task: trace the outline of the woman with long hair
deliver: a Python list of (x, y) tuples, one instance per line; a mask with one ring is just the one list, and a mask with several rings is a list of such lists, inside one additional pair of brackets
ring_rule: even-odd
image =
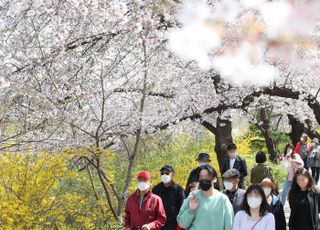
[(296, 171), (291, 188), (289, 194), (289, 202), (291, 210), (291, 213), (289, 221), (289, 229), (294, 230), (294, 229), (313, 230), (320, 230), (319, 212), (320, 204), (319, 191), (316, 187), (313, 179), (310, 173), (306, 169), (302, 168)]
[(263, 188), (258, 184), (252, 184), (247, 190), (244, 196), (244, 199), (242, 204), (241, 211), (237, 212), (236, 216), (234, 221), (233, 230), (275, 230), (275, 220), (274, 215), (270, 212), (270, 208), (267, 202), (265, 194)]
[(281, 200), (281, 202), (284, 207), (287, 197), (287, 196), (292, 184), (293, 177), (295, 173), (299, 168), (303, 168), (304, 167), (304, 163), (299, 154), (294, 153), (294, 147), (292, 144), (288, 144), (285, 149), (283, 157), (281, 159), (282, 166), (287, 169), (287, 176), (284, 183), (282, 187)]

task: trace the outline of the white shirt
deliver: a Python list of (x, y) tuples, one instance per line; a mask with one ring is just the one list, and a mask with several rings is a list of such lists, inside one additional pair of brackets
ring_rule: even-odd
[[(255, 225), (257, 221), (255, 220), (249, 220), (249, 215), (244, 211), (242, 210), (238, 212), (237, 213), (235, 217), (233, 226), (233, 230), (249, 230)], [(275, 230), (275, 219), (273, 214), (271, 213), (266, 213), (268, 214), (264, 215), (257, 225), (254, 228), (254, 230)]]
[(231, 167), (228, 169), (233, 169), (234, 164), (236, 159), (231, 159), (230, 157), (230, 163), (229, 167)]

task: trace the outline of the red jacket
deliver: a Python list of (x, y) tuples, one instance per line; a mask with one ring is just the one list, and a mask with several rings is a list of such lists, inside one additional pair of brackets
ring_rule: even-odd
[[(300, 151), (302, 143), (301, 141), (299, 142), (298, 142), (294, 150), (294, 152), (299, 154), (300, 156)], [(307, 154), (308, 154), (311, 148), (311, 146), (308, 142), (307, 144), (307, 148), (306, 151), (307, 149)]]
[[(166, 216), (164, 207), (161, 198), (149, 191), (145, 196), (140, 211), (138, 201), (138, 191), (129, 196), (126, 204), (125, 211), (125, 215), (124, 228), (131, 228), (139, 226), (141, 227), (145, 224), (149, 224), (150, 230), (158, 230), (164, 226), (166, 222), (167, 217)], [(150, 215), (148, 220), (146, 222), (146, 217), (147, 209), (151, 201), (153, 195), (154, 199), (151, 209)]]

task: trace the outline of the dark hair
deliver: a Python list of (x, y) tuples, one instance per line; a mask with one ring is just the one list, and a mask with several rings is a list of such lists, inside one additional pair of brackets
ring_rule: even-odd
[(267, 161), (266, 154), (264, 152), (260, 151), (256, 154), (255, 161), (256, 159), (256, 163), (265, 163)]
[(260, 216), (264, 216), (266, 214), (270, 211), (270, 207), (268, 203), (264, 192), (262, 186), (261, 186), (258, 184), (254, 184), (250, 186), (249, 187), (245, 193), (243, 201), (241, 206), (241, 210), (244, 210), (250, 217), (251, 215), (250, 211), (250, 207), (248, 204), (248, 194), (252, 192), (253, 191), (259, 194), (262, 198), (262, 203), (261, 203), (259, 212)]
[(199, 182), (200, 172), (203, 170), (207, 170), (209, 175), (212, 181), (215, 178), (217, 178), (217, 180), (214, 184), (214, 188), (217, 190), (220, 190), (220, 185), (218, 179), (218, 174), (216, 170), (212, 167), (209, 165), (202, 165), (204, 166), (200, 166), (197, 171), (197, 179)]
[(212, 180), (215, 178), (217, 178), (218, 175), (215, 169), (209, 165), (202, 165), (204, 166), (200, 166), (198, 171), (197, 173), (197, 177), (199, 181), (200, 173), (203, 170), (207, 170), (209, 175)]
[(230, 143), (228, 144), (226, 149), (228, 150), (226, 151), (232, 150), (236, 150), (237, 148), (236, 144), (232, 143)]
[(197, 186), (197, 182), (195, 181), (191, 183), (187, 186), (188, 191), (189, 190), (193, 189), (191, 188), (196, 188)]
[(289, 192), (289, 201), (292, 201), (298, 192), (302, 190), (301, 189), (297, 182), (297, 177), (301, 175), (309, 179), (308, 180), (307, 189), (310, 189), (314, 191), (316, 190), (316, 187), (315, 182), (308, 170), (305, 169), (305, 168), (301, 168), (297, 170), (293, 178), (292, 184), (291, 188)]
[(294, 152), (294, 145), (290, 143), (291, 144), (287, 144), (285, 147), (284, 152), (284, 156), (288, 155), (287, 154), (288, 149), (291, 148)]

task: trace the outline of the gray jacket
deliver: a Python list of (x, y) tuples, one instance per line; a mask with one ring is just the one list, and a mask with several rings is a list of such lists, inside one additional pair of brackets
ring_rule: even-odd
[(233, 193), (228, 190), (224, 190), (223, 192), (229, 199), (233, 207), (234, 212), (234, 216), (241, 208), (241, 205), (243, 201), (245, 192), (245, 190), (237, 188), (239, 189), (235, 190), (237, 191)]
[(310, 153), (308, 157), (308, 166), (311, 167), (320, 167), (320, 145), (317, 144), (311, 148)]

